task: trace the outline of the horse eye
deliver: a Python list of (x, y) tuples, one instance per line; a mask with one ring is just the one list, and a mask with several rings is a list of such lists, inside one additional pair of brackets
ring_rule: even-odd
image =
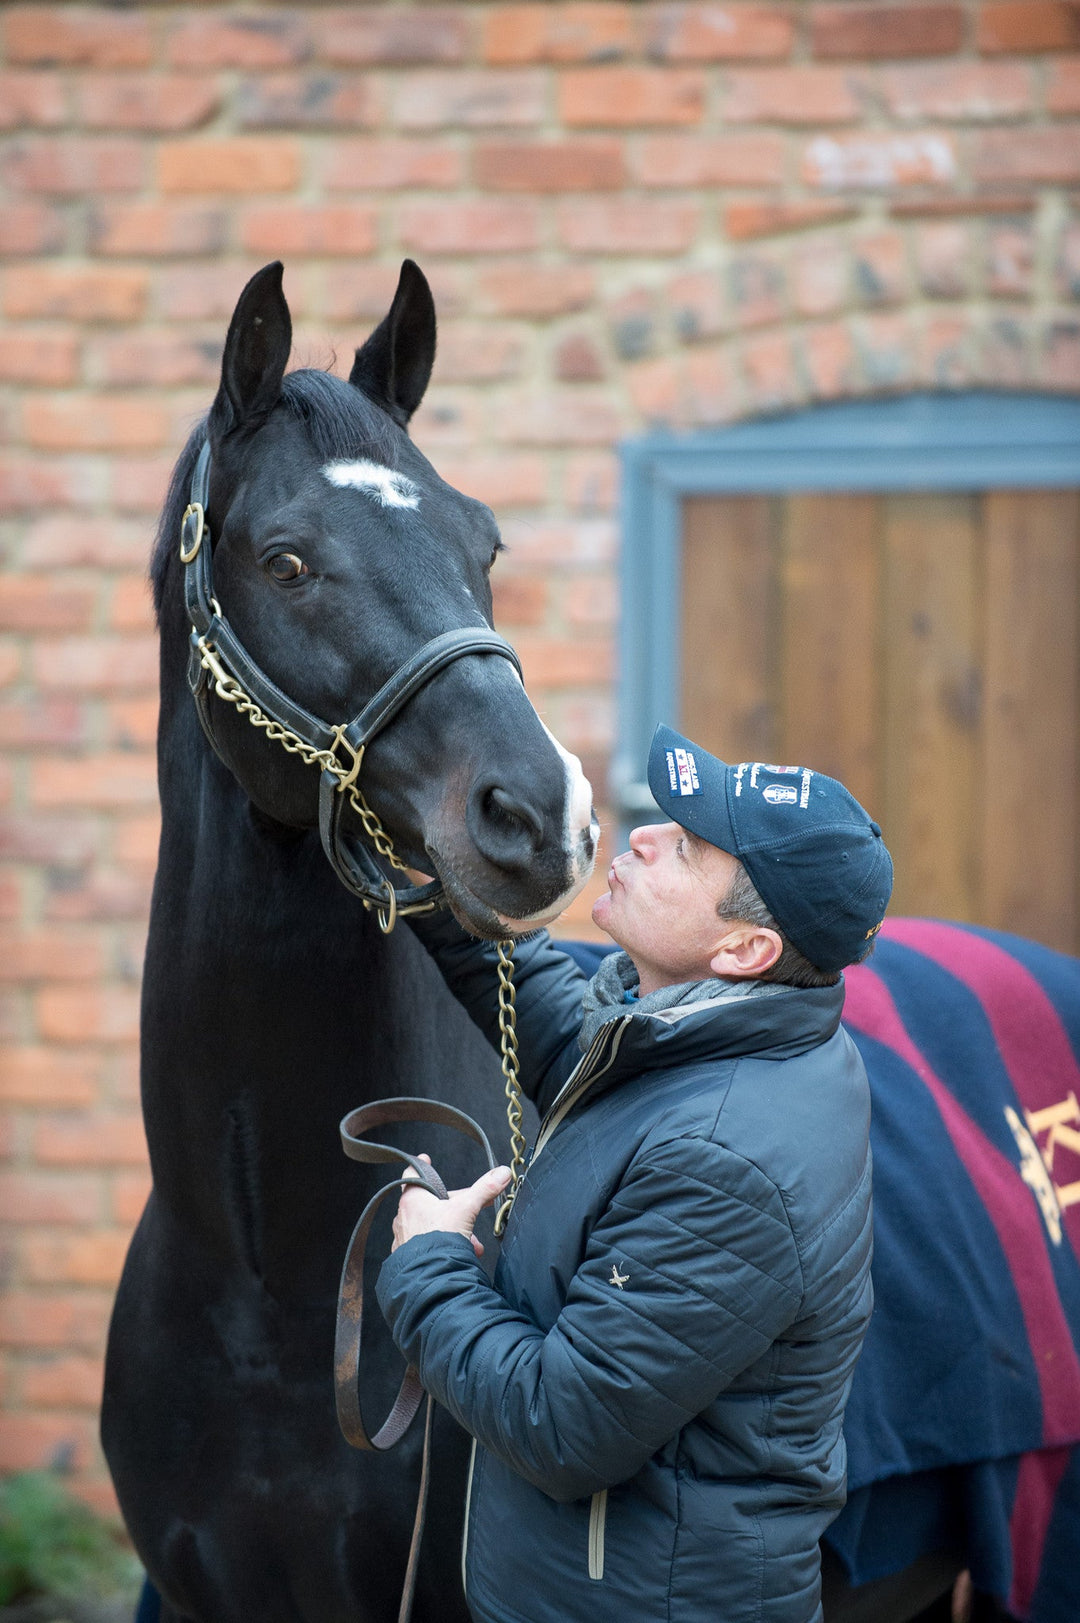
[(268, 560), (267, 567), (277, 581), (285, 583), (296, 580), (309, 573), (308, 567), (297, 555), (290, 553), (281, 553), (275, 555)]

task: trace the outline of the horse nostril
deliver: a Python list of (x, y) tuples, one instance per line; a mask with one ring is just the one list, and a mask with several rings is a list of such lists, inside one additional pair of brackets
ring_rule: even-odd
[(503, 788), (495, 786), (487, 791), (482, 800), (482, 808), (485, 820), (495, 831), (512, 838), (523, 834), (538, 841), (543, 838), (543, 824), (533, 808), (517, 800)]

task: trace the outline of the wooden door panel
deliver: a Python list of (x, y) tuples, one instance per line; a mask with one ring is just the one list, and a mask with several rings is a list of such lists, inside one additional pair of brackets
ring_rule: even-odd
[(987, 559), (984, 759), (979, 794), (984, 880), (983, 913), (986, 924), (1034, 936), (1054, 946), (1076, 951), (1078, 827), (1078, 778), (1080, 774), (1077, 686), (1080, 658), (1078, 539), (1080, 535), (1080, 493), (1069, 491), (987, 493), (984, 500)]

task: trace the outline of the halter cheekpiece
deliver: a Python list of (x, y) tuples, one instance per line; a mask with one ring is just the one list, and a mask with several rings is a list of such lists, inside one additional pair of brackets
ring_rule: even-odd
[(383, 827), (360, 791), (359, 774), (367, 745), (430, 679), (458, 658), (472, 654), (494, 654), (510, 661), (521, 676), (521, 666), (513, 647), (493, 630), (465, 628), (444, 632), (424, 644), (399, 667), (353, 719), (336, 726), (325, 722), (286, 696), (249, 655), (213, 595), (211, 534), (205, 517), (209, 490), (210, 446), (203, 443), (192, 476), (189, 503), (182, 517), (179, 554), (184, 568), (184, 600), (191, 627), (188, 681), (204, 733), (220, 759), (209, 704), (211, 692), (249, 717), (250, 722), (287, 750), (320, 769), (319, 832), (325, 852), (340, 881), (370, 909), (374, 909), (381, 929), (389, 934), (399, 914), (429, 912), (446, 905), (441, 882), (395, 888), (364, 844), (347, 836), (342, 827), (346, 805), (355, 811), (377, 855), (400, 871), (405, 871)]

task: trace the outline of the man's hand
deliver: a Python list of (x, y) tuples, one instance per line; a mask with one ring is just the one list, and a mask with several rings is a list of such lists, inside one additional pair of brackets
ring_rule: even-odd
[[(510, 1182), (511, 1170), (504, 1166), (491, 1170), (466, 1189), (450, 1191), (447, 1200), (440, 1200), (423, 1189), (402, 1191), (393, 1225), (394, 1238), (392, 1251), (409, 1239), (423, 1233), (438, 1231), (458, 1233), (469, 1240), (476, 1255), (482, 1257), (484, 1248), (473, 1232), (476, 1220), (483, 1207), (493, 1203)], [(429, 1155), (421, 1154), (419, 1159), (431, 1165)], [(417, 1182), (416, 1178), (405, 1178), (404, 1182)]]

